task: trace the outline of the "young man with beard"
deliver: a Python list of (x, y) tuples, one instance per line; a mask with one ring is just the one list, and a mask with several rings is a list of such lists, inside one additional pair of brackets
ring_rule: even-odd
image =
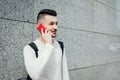
[(27, 71), (29, 75), (30, 80), (69, 80), (69, 75), (67, 65), (66, 57), (65, 53), (65, 49), (63, 49), (62, 51), (61, 46), (58, 41), (55, 40), (56, 34), (56, 33), (58, 29), (57, 24), (58, 26), (57, 15), (56, 11), (49, 9), (45, 9), (41, 10), (38, 14), (37, 19), (37, 24), (40, 25), (38, 24), (43, 24), (46, 28), (46, 29), (44, 33), (43, 28), (41, 33), (39, 37), (40, 38), (38, 38), (34, 41), (33, 42), (36, 46), (38, 48), (37, 55), (36, 57), (36, 52), (30, 45), (26, 45), (24, 48), (23, 52), (25, 65)]

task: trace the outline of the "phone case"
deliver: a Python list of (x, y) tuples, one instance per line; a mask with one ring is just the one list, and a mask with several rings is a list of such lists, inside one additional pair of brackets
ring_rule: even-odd
[(44, 34), (46, 29), (45, 26), (42, 24), (40, 24), (37, 28), (37, 29), (41, 34), (42, 32), (42, 28), (43, 30)]

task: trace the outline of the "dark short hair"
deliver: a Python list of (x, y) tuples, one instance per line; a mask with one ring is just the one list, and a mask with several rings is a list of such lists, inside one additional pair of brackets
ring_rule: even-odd
[(55, 10), (49, 9), (43, 9), (38, 13), (37, 18), (37, 23), (38, 21), (42, 16), (46, 14), (46, 15), (57, 16), (57, 14)]

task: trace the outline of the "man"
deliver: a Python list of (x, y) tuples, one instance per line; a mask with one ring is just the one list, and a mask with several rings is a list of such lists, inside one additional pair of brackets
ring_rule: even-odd
[(32, 79), (33, 80), (69, 80), (69, 76), (68, 71), (66, 58), (65, 54), (65, 50), (64, 48), (63, 53), (60, 47), (60, 44), (55, 40), (57, 29), (58, 31), (57, 23), (58, 25), (57, 16), (56, 18), (57, 14), (56, 11), (49, 9), (45, 9), (41, 10), (38, 14), (37, 19), (37, 25), (42, 24), (46, 27), (46, 31), (44, 33), (42, 28), (42, 32), (39, 37), (40, 38), (38, 38), (34, 41), (33, 41), (36, 45), (38, 49), (38, 56), (36, 59), (35, 51), (28, 45), (25, 46), (23, 51), (25, 66), (27, 71), (29, 75)]

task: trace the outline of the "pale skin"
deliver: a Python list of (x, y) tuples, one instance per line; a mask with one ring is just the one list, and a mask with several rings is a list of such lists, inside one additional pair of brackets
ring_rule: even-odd
[(56, 16), (46, 15), (40, 19), (37, 24), (39, 25), (41, 22), (46, 28), (45, 34), (42, 29), (42, 34), (40, 34), (39, 40), (44, 43), (47, 44), (45, 43), (52, 44), (53, 44), (53, 38), (57, 37), (56, 36), (56, 33), (58, 29), (57, 25), (58, 23)]

